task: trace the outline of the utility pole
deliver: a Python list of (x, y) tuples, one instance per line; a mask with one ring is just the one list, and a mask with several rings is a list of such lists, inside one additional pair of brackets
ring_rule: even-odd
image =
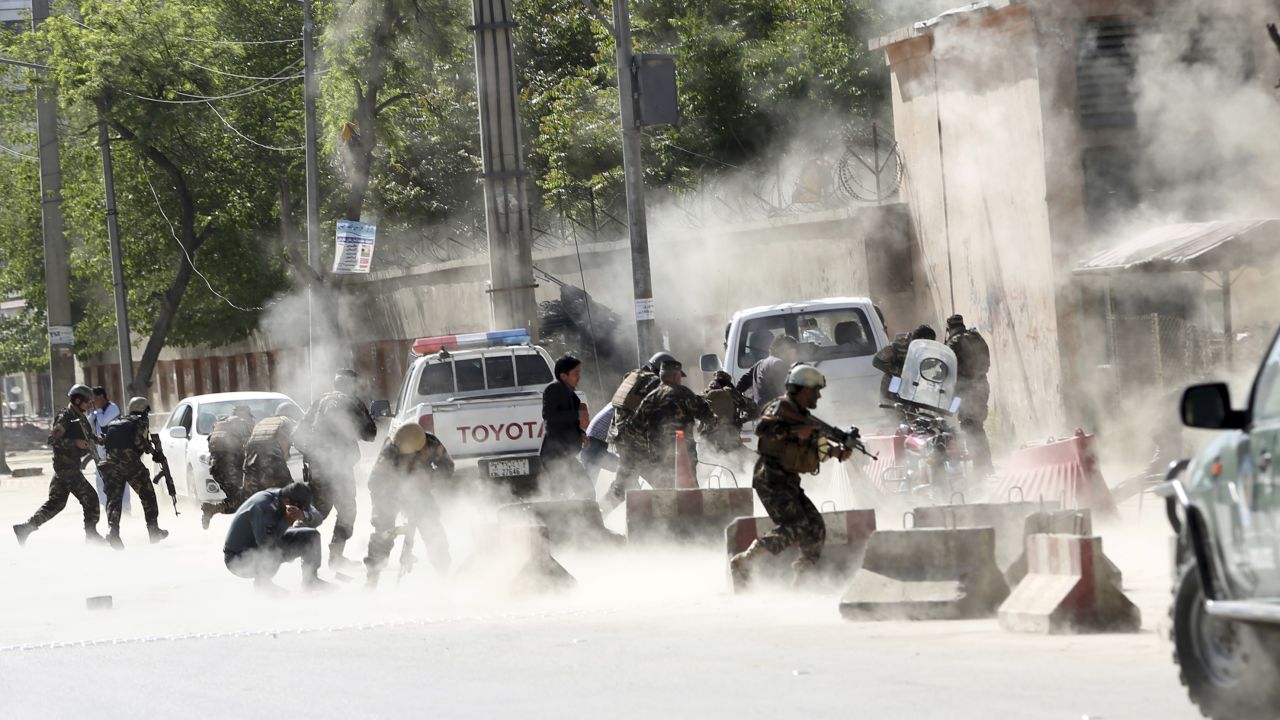
[(317, 92), (315, 70), (312, 5), (310, 0), (301, 0), (303, 11), (304, 97), (305, 132), (306, 231), (308, 274), (307, 305), (308, 353), (308, 378), (307, 385), (309, 401), (314, 400), (315, 357), (314, 289), (320, 278), (319, 203), (316, 113)]
[(125, 396), (146, 394), (133, 388), (133, 373), (126, 290), (123, 269), (121, 247), (118, 228), (116, 199), (114, 189), (112, 162), (107, 123), (101, 111), (99, 117), (99, 138), (103, 167), (105, 204), (105, 211), (112, 268), (113, 287), (117, 320), (117, 336), (122, 388)]
[[(46, 312), (50, 345), (51, 397), (56, 408), (56, 398), (67, 391), (75, 380), (72, 327), (69, 294), (68, 250), (63, 227), (59, 149), (57, 131), (57, 95), (53, 89), (36, 83), (37, 128), (41, 191), (41, 206), (47, 307)], [(32, 28), (36, 28), (49, 16), (49, 0), (31, 0)]]
[(0, 375), (0, 474), (8, 475), (13, 473), (11, 469), (8, 465), (6, 458), (7, 450), (5, 439), (4, 414), (7, 408), (8, 398), (7, 385), (3, 375)]
[(483, 172), (491, 278), (489, 290), (493, 329), (523, 328), (535, 335), (537, 309), (532, 262), (532, 229), (526, 191), (528, 172), (524, 167), (512, 35), (514, 24), (510, 0), (473, 0), (473, 24)]
[(649, 256), (641, 148), (641, 131), (637, 110), (637, 95), (635, 87), (635, 65), (627, 0), (614, 0), (614, 24), (623, 146), (624, 181), (626, 194), (637, 333), (637, 350), (640, 363), (644, 363), (655, 348), (655, 314)]

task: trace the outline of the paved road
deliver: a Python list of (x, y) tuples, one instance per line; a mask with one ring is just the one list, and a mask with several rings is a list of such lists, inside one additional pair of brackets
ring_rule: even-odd
[[(222, 569), (218, 550), (226, 519), (201, 532), (195, 512), (175, 518), (166, 507), (161, 523), (176, 532), (162, 546), (147, 545), (140, 517), (125, 518), (125, 553), (84, 546), (79, 538), (79, 508), (73, 505), (20, 551), (6, 533), (43, 499), (39, 484), (0, 484), (0, 574), (5, 578), (0, 617), (0, 717), (244, 717), (265, 712), (348, 718), (400, 713), (451, 718), (535, 717), (596, 718), (845, 717), (947, 719), (1038, 718), (1179, 719), (1198, 717), (1178, 686), (1162, 629), (1167, 577), (1165, 541), (1157, 512), (1114, 532), (1105, 542), (1144, 612), (1144, 631), (1130, 636), (1050, 637), (1007, 634), (992, 621), (941, 623), (849, 623), (840, 619), (835, 595), (762, 594), (743, 597), (726, 593), (722, 557), (713, 551), (661, 550), (562, 555), (561, 560), (580, 580), (576, 590), (553, 596), (512, 596), (504, 587), (463, 579), (441, 580), (424, 569), (373, 594), (348, 585), (327, 596), (292, 595), (284, 600), (263, 599)], [(112, 594), (115, 610), (88, 612), (86, 596)], [(456, 558), (466, 554), (466, 533), (451, 526)], [(296, 586), (296, 569), (281, 574), (282, 585)]]

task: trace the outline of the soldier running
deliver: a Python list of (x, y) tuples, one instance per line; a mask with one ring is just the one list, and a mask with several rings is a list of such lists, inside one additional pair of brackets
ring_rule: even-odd
[(676, 359), (670, 353), (660, 352), (653, 355), (647, 363), (624, 376), (611, 401), (615, 411), (608, 440), (618, 456), (618, 466), (609, 491), (600, 502), (602, 513), (606, 515), (623, 502), (626, 490), (635, 487), (638, 474), (638, 465), (643, 462), (643, 448), (634, 447), (633, 437), (628, 426), (643, 399), (660, 384), (658, 371), (662, 362)]
[[(412, 566), (411, 544), (415, 532), (421, 536), (428, 549), (428, 555), (438, 572), (445, 573), (450, 565), (449, 547), (430, 486), (436, 480), (453, 476), (454, 464), (443, 444), (434, 435), (427, 433), (415, 422), (400, 427), (384, 444), (370, 473), (368, 484), (370, 494), (372, 531), (368, 545), (368, 554), (364, 561), (367, 572), (366, 586), (374, 587), (387, 563), (397, 535), (405, 535), (401, 558), (401, 572), (407, 572)], [(396, 524), (401, 512), (407, 517), (404, 527)]]
[(646, 396), (636, 411), (629, 430), (636, 437), (632, 446), (646, 448), (643, 476), (654, 488), (674, 488), (675, 484), (676, 431), (683, 431), (691, 469), (696, 475), (697, 451), (694, 433), (696, 423), (702, 423), (707, 432), (717, 432), (718, 419), (707, 401), (683, 384), (684, 373), (680, 361), (666, 360), (660, 366), (661, 385)]
[(156, 495), (148, 470), (141, 461), (142, 454), (156, 455), (150, 436), (149, 421), (150, 404), (145, 397), (133, 397), (127, 404), (127, 415), (113, 420), (105, 426), (106, 459), (101, 466), (107, 499), (108, 543), (117, 550), (124, 548), (120, 535), (120, 522), (125, 486), (132, 488), (141, 503), (149, 536), (152, 543), (158, 543), (170, 534), (158, 526), (159, 513)]
[(317, 527), (336, 508), (336, 518), (329, 550), (329, 566), (341, 570), (357, 564), (344, 557), (345, 542), (353, 535), (356, 512), (356, 494), (354, 466), (360, 457), (358, 441), (373, 441), (377, 431), (375, 422), (366, 406), (355, 394), (356, 371), (344, 368), (337, 371), (334, 380), (334, 390), (317, 398), (302, 421), (299, 442), (304, 455), (309, 481), (314, 493), (313, 503), (317, 510)]
[[(799, 545), (800, 556), (793, 564), (797, 584), (818, 563), (825, 541), (825, 525), (821, 514), (802, 489), (800, 473), (816, 473), (823, 458), (823, 444), (815, 426), (809, 422), (810, 411), (815, 409), (826, 382), (824, 376), (813, 366), (796, 365), (786, 379), (786, 395), (768, 404), (764, 409), (756, 429), (759, 456), (755, 467), (753, 486), (775, 528), (730, 559), (730, 568), (736, 579), (744, 583), (749, 581), (751, 561), (764, 551), (776, 556), (792, 545)], [(829, 456), (841, 461), (847, 459), (852, 452), (846, 448), (830, 449)]]
[(213, 426), (209, 435), (210, 473), (212, 478), (223, 492), (225, 497), (222, 501), (202, 504), (201, 526), (208, 530), (212, 516), (219, 514), (232, 514), (238, 508), (243, 481), (245, 457), (245, 447), (255, 427), (251, 410), (248, 405), (236, 405), (232, 414), (219, 419)]
[(74, 495), (82, 506), (86, 542), (104, 542), (96, 527), (100, 514), (98, 497), (94, 488), (82, 475), (80, 462), (85, 453), (93, 451), (92, 440), (85, 414), (92, 402), (92, 390), (86, 385), (76, 384), (68, 392), (69, 404), (56, 416), (47, 441), (53, 451), (53, 478), (50, 483), (48, 499), (27, 522), (14, 525), (13, 529), (20, 545), (24, 545), (29, 535), (64, 509), (69, 495)]
[(244, 468), (241, 487), (236, 497), (237, 510), (248, 498), (263, 490), (284, 487), (293, 481), (287, 462), (290, 447), (296, 424), (295, 417), (300, 414), (298, 407), (291, 402), (285, 401), (278, 405), (274, 416), (263, 419), (254, 428), (245, 446)]

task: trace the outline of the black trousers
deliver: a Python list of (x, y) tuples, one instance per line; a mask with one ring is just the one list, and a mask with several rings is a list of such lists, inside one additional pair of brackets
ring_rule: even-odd
[(289, 528), (273, 544), (237, 553), (224, 553), (224, 561), (229, 571), (241, 578), (259, 580), (271, 580), (285, 562), (301, 559), (304, 577), (315, 578), (321, 565), (321, 533), (313, 528)]

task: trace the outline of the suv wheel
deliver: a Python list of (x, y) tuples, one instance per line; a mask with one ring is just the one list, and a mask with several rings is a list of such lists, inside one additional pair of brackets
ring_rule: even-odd
[(1174, 590), (1171, 635), (1174, 647), (1174, 662), (1179, 666), (1180, 678), (1191, 699), (1207, 717), (1217, 720), (1243, 720), (1271, 718), (1280, 704), (1280, 689), (1275, 681), (1278, 656), (1276, 639), (1269, 634), (1260, 634), (1250, 625), (1208, 615), (1198, 567), (1193, 561), (1184, 566)]

